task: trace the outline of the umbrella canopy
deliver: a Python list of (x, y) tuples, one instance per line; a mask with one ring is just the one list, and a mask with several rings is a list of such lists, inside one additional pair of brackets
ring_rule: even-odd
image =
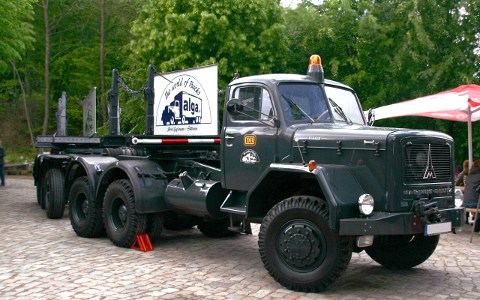
[(456, 88), (431, 95), (401, 102), (377, 108), (373, 110), (375, 120), (404, 116), (421, 116), (449, 120), (455, 121), (468, 122), (468, 145), (470, 168), (473, 160), (472, 145), (472, 128), (471, 123), (480, 120), (480, 85), (470, 84), (468, 85), (462, 85)]

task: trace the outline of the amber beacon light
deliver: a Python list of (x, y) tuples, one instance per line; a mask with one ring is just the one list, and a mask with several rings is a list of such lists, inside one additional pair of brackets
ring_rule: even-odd
[(324, 83), (324, 73), (320, 56), (315, 54), (310, 57), (309, 61), (309, 65), (307, 73), (307, 75), (311, 77), (320, 83)]

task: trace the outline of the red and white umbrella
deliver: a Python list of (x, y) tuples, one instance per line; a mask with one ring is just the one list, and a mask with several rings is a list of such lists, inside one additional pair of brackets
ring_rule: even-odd
[(473, 160), (472, 145), (472, 127), (471, 123), (480, 120), (480, 85), (470, 84), (468, 85), (462, 85), (456, 88), (431, 95), (418, 98), (380, 107), (373, 110), (375, 120), (404, 116), (421, 116), (449, 120), (453, 121), (468, 122), (468, 145), (470, 168)]

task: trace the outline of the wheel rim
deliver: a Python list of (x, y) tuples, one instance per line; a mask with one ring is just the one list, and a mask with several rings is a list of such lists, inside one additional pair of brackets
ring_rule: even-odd
[(316, 225), (309, 221), (305, 220), (293, 220), (284, 225), (278, 235), (276, 248), (280, 258), (281, 258), (286, 265), (295, 270), (301, 272), (306, 272), (311, 271), (319, 267), (325, 259), (326, 255), (326, 241), (324, 236), (320, 229)]
[(88, 199), (85, 194), (79, 194), (75, 200), (76, 215), (79, 220), (82, 221), (86, 219), (88, 214), (88, 209), (89, 203)]
[(127, 222), (127, 208), (123, 200), (119, 198), (118, 198), (113, 201), (111, 208), (111, 219), (112, 223), (114, 226), (115, 230), (120, 231), (124, 229)]

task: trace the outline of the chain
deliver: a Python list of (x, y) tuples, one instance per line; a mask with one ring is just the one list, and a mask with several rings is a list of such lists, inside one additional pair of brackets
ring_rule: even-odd
[(148, 82), (147, 82), (138, 90), (134, 90), (128, 87), (123, 78), (119, 73), (119, 77), (118, 81), (121, 87), (129, 94), (134, 95), (142, 93), (146, 90), (148, 86)]

